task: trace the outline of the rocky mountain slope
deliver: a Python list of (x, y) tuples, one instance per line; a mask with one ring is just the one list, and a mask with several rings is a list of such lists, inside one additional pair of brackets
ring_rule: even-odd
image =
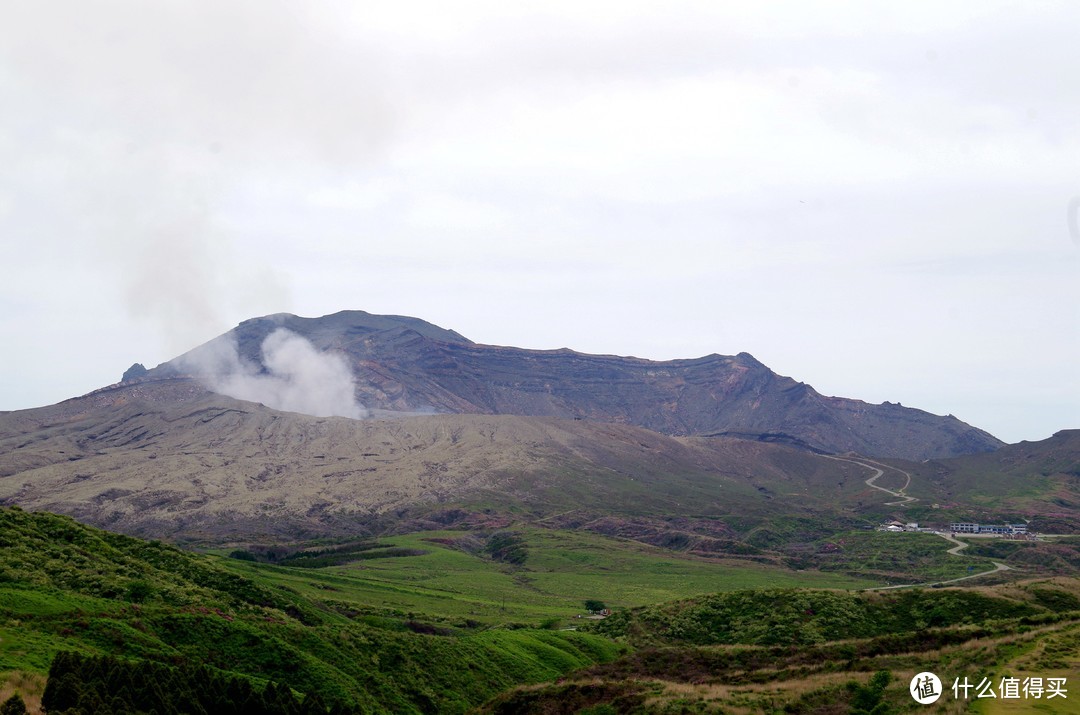
[(229, 333), (148, 372), (129, 372), (126, 377), (155, 378), (197, 373), (217, 361), (215, 354), (234, 345), (242, 361), (266, 370), (261, 349), (268, 336), (281, 327), (304, 337), (319, 350), (343, 357), (356, 379), (356, 398), (367, 408), (466, 414), (549, 416), (635, 425), (668, 435), (725, 435), (790, 443), (832, 453), (857, 452), (861, 454), (917, 460), (991, 451), (1004, 444), (998, 439), (951, 416), (944, 417), (890, 403), (875, 405), (852, 399), (823, 396), (808, 385), (777, 374), (746, 353), (657, 362), (630, 357), (582, 354), (571, 350), (534, 350), (475, 344), (457, 333), (414, 318), (347, 311), (314, 319), (281, 314), (245, 321)]
[(514, 513), (531, 518), (578, 513), (578, 519), (614, 515), (621, 517), (719, 516), (754, 513), (811, 513), (811, 508), (833, 508), (821, 499), (817, 485), (825, 482), (854, 496), (866, 493), (864, 468), (788, 447), (728, 438), (674, 438), (631, 425), (507, 415), (431, 415), (357, 420), (286, 413), (207, 392), (190, 379), (172, 379), (119, 386), (49, 407), (0, 415), (0, 502), (69, 514), (87, 522), (137, 534), (211, 536), (279, 531), (293, 535), (395, 529), (405, 524), (418, 528), (451, 521)]
[[(216, 540), (257, 535), (298, 537), (331, 534), (380, 533), (461, 525), (498, 528), (517, 520), (576, 528), (705, 551), (734, 549), (761, 525), (777, 533), (796, 523), (870, 526), (898, 510), (895, 497), (865, 483), (877, 469), (864, 459), (839, 459), (786, 445), (726, 437), (672, 437), (636, 426), (597, 421), (508, 415), (383, 415), (363, 420), (289, 413), (211, 393), (189, 378), (171, 378), (120, 385), (48, 407), (0, 415), (0, 502), (68, 514), (88, 523), (139, 535)], [(927, 521), (947, 513), (930, 507), (939, 503), (958, 518), (994, 510), (1041, 517), (1058, 514), (1078, 498), (1074, 474), (1039, 475), (1047, 466), (1037, 453), (1073, 461), (1061, 468), (1075, 471), (1076, 446), (1057, 438), (1024, 446), (1028, 462), (969, 465), (993, 456), (973, 456), (888, 468), (876, 484), (892, 489), (905, 488), (916, 500), (901, 510)], [(1054, 518), (1070, 532), (1080, 526), (1074, 519)]]
[(990, 522), (987, 512), (1011, 510), (1028, 518), (1037, 515), (1040, 528), (1048, 532), (1075, 533), (1080, 525), (1080, 429), (1063, 430), (1044, 440), (1022, 442), (1004, 447), (992, 453), (967, 455), (954, 458), (904, 464), (897, 462), (928, 495), (928, 500), (937, 501), (942, 510), (954, 505), (971, 505), (960, 520)]

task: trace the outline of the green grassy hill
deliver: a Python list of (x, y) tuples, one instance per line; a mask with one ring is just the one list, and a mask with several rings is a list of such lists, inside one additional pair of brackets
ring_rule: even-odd
[(262, 683), (272, 680), (303, 694), (316, 693), (326, 702), (341, 702), (365, 712), (462, 712), (514, 684), (549, 680), (569, 670), (612, 659), (621, 647), (598, 635), (527, 628), (434, 628), (414, 619), (355, 620), (287, 586), (259, 582), (223, 568), (216, 558), (185, 553), (174, 547), (87, 528), (65, 517), (0, 508), (0, 672), (43, 674), (58, 651), (113, 655), (171, 665), (204, 665)]
[(1078, 532), (1077, 515), (1080, 504), (1080, 430), (1061, 430), (1046, 440), (1008, 445), (990, 453), (914, 463), (888, 460), (912, 475), (912, 488), (909, 493), (921, 499), (907, 509), (913, 520), (970, 521), (989, 523), (1029, 520), (1031, 528), (1044, 533), (1074, 533)]
[[(800, 590), (759, 591), (721, 594), (621, 612), (597, 624), (594, 629), (633, 646), (633, 651), (609, 663), (587, 667), (554, 683), (520, 688), (501, 694), (485, 705), (483, 713), (748, 713), (968, 713), (975, 702), (958, 701), (950, 690), (954, 679), (966, 677), (976, 683), (987, 677), (997, 688), (1002, 678), (1066, 678), (1066, 689), (1080, 671), (1080, 580), (1062, 578), (978, 589), (926, 589), (865, 593)], [(1078, 713), (1077, 700), (1071, 692), (1066, 699), (981, 703), (977, 711)], [(907, 692), (912, 677), (923, 671), (935, 672), (946, 686), (944, 696), (932, 706), (918, 705)]]
[[(861, 699), (882, 698), (900, 708), (907, 696), (902, 680), (929, 666), (958, 674), (1075, 673), (1080, 660), (1080, 580), (1061, 578), (974, 589), (931, 588), (894, 591), (847, 591), (881, 584), (850, 575), (869, 566), (916, 581), (950, 576), (986, 559), (945, 554), (949, 542), (929, 535), (852, 532), (836, 538), (834, 571), (801, 571), (747, 559), (719, 559), (661, 549), (630, 540), (524, 525), (510, 529), (444, 530), (374, 539), (241, 545), (208, 555), (86, 527), (67, 517), (0, 507), (0, 700), (15, 692), (25, 695), (33, 711), (43, 694), (45, 675), (58, 652), (122, 659), (84, 661), (86, 669), (122, 682), (108, 663), (127, 662), (135, 678), (199, 679), (234, 693), (231, 679), (241, 679), (273, 701), (287, 691), (305, 703), (335, 704), (339, 712), (628, 712), (846, 712)], [(602, 600), (616, 612), (598, 623), (581, 617), (585, 599)], [(881, 669), (894, 676), (888, 685), (868, 680)]]

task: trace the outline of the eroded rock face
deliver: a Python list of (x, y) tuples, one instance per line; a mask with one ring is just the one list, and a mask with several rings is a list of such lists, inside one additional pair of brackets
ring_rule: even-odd
[(146, 376), (148, 371), (142, 363), (135, 363), (126, 371), (125, 371), (121, 379), (121, 382), (129, 382)]
[[(852, 451), (871, 456), (919, 460), (991, 451), (1004, 444), (993, 436), (956, 419), (888, 403), (873, 405), (858, 400), (823, 396), (807, 385), (777, 374), (746, 353), (657, 362), (628, 357), (584, 354), (565, 349), (544, 351), (476, 344), (457, 333), (414, 318), (348, 311), (313, 319), (281, 314), (245, 321), (224, 337), (235, 341), (240, 357), (258, 364), (262, 340), (281, 327), (309, 339), (316, 348), (344, 356), (356, 378), (356, 399), (368, 409), (470, 414), (503, 414), (573, 418), (637, 425), (668, 435), (725, 435), (787, 443), (835, 453)], [(190, 356), (208, 348), (203, 346), (148, 372), (147, 377), (177, 375)]]

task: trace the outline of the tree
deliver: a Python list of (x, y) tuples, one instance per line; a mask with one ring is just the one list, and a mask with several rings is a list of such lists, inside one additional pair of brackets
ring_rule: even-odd
[(48, 712), (60, 712), (77, 706), (82, 695), (78, 676), (73, 673), (69, 672), (63, 674), (59, 677), (53, 677), (50, 673), (41, 701), (42, 707)]
[(141, 603), (147, 600), (153, 594), (155, 589), (152, 585), (144, 581), (137, 580), (129, 583), (127, 586), (125, 595), (127, 600), (136, 603)]
[(15, 693), (0, 705), (0, 715), (24, 715), (28, 712), (25, 703), (19, 694)]
[(589, 599), (584, 602), (585, 609), (590, 612), (597, 612), (605, 610), (607, 608), (604, 602), (594, 599)]
[(528, 557), (528, 550), (524, 540), (518, 533), (507, 531), (500, 531), (492, 534), (487, 543), (486, 550), (494, 560), (521, 566)]
[(326, 715), (327, 711), (327, 707), (317, 693), (308, 693), (304, 698), (300, 710), (301, 715)]
[(889, 705), (883, 701), (885, 689), (891, 680), (891, 674), (887, 671), (878, 671), (869, 681), (865, 687), (853, 682), (849, 687), (853, 694), (851, 711), (852, 715), (886, 715), (890, 710)]

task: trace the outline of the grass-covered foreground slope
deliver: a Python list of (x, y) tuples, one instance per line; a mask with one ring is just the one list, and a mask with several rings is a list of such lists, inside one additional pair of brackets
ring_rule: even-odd
[[(963, 570), (989, 561), (937, 553), (951, 544), (935, 536), (851, 533), (838, 536), (824, 551), (843, 555), (830, 572), (792, 570), (754, 561), (696, 557), (600, 535), (529, 527), (488, 530), (458, 530), (292, 545), (247, 543), (211, 556), (85, 527), (66, 517), (0, 508), (0, 702), (17, 691), (35, 711), (40, 702), (149, 702), (146, 682), (168, 682), (184, 702), (249, 703), (237, 712), (279, 712), (247, 708), (258, 701), (286, 712), (467, 712), (479, 707), (491, 712), (844, 712), (905, 705), (907, 678), (923, 669), (968, 676), (1075, 673), (1080, 649), (1080, 583), (1075, 579), (1047, 579), (981, 589), (932, 588), (877, 592), (830, 590), (880, 585), (851, 575), (873, 563), (878, 574), (947, 576), (952, 561)], [(577, 618), (586, 599), (605, 601), (616, 613), (599, 623)], [(71, 652), (65, 688), (43, 678), (59, 652)]]
[[(597, 624), (595, 629), (632, 646), (634, 650), (612, 662), (590, 666), (555, 683), (521, 688), (502, 694), (484, 706), (485, 713), (743, 713), (1054, 712), (1079, 712), (1077, 692), (1064, 698), (985, 702), (957, 700), (950, 689), (954, 679), (965, 677), (977, 684), (987, 677), (998, 688), (1002, 678), (1065, 678), (1074, 690), (1080, 668), (1080, 579), (1058, 578), (977, 589), (944, 588), (850, 593), (804, 590), (772, 590), (718, 594), (621, 612)], [(912, 677), (923, 671), (935, 672), (945, 684), (946, 694), (932, 706), (918, 705), (907, 692)]]
[(620, 648), (604, 636), (533, 629), (430, 628), (418, 620), (385, 618), (361, 622), (297, 591), (230, 572), (211, 557), (189, 554), (170, 546), (91, 529), (67, 518), (0, 508), (0, 673), (14, 673), (34, 684), (33, 674), (45, 674), (56, 653), (106, 654), (176, 666), (198, 665), (248, 678), (260, 686), (269, 681), (365, 712), (462, 712), (512, 685), (549, 680), (570, 670), (612, 659)]
[(595, 631), (628, 640), (636, 645), (721, 645), (807, 646), (830, 641), (869, 638), (941, 628), (978, 625), (1080, 610), (1080, 600), (1075, 593), (1052, 584), (1010, 588), (1009, 596), (991, 589), (908, 589), (891, 591), (849, 592), (818, 590), (767, 590), (720, 593), (683, 601), (622, 611), (596, 625)]
[[(222, 562), (230, 570), (261, 582), (284, 586), (343, 613), (368, 618), (420, 615), (441, 625), (456, 626), (469, 621), (490, 625), (510, 622), (539, 623), (558, 619), (563, 626), (575, 623), (585, 599), (596, 598), (617, 609), (652, 604), (698, 595), (740, 589), (795, 587), (858, 588), (883, 584), (883, 580), (861, 579), (845, 573), (802, 572), (757, 562), (695, 557), (626, 540), (603, 537), (596, 534), (525, 527), (491, 532), (439, 531), (388, 537), (377, 547), (350, 554), (354, 561), (320, 568), (283, 568), (275, 565), (232, 559)], [(515, 548), (508, 562), (507, 554), (491, 553), (499, 539), (513, 540)], [(303, 563), (307, 558), (285, 558), (278, 563)], [(327, 545), (321, 551), (340, 553), (341, 546)], [(397, 557), (369, 558), (390, 553), (411, 554)], [(936, 538), (943, 550), (948, 543)]]

